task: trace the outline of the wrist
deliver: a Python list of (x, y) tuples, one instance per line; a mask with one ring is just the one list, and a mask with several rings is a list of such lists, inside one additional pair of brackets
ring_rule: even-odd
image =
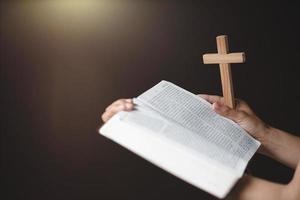
[(270, 127), (266, 128), (264, 138), (261, 142), (261, 144), (260, 153), (264, 154), (266, 156), (270, 157), (274, 157), (274, 154), (279, 151), (281, 145), (280, 144), (282, 140), (282, 133), (279, 129), (269, 126)]
[(274, 128), (273, 127), (268, 125), (269, 124), (265, 124), (262, 126), (264, 126), (261, 130), (260, 134), (258, 134), (262, 137), (258, 138), (257, 139), (261, 142), (261, 146), (259, 151), (263, 154), (268, 155), (270, 144), (272, 143), (271, 141), (274, 130)]
[(264, 124), (264, 128), (263, 128), (262, 132), (261, 136), (262, 135), (261, 141), (262, 145), (268, 145), (270, 142), (271, 136), (274, 131), (274, 128), (271, 126), (267, 124)]

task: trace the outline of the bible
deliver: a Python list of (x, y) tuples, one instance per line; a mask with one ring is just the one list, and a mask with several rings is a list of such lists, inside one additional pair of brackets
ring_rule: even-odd
[(229, 119), (221, 116), (214, 112), (210, 103), (196, 95), (168, 81), (162, 81), (133, 100), (135, 105), (134, 110), (129, 112), (121, 111), (115, 115), (100, 128), (99, 133), (161, 168), (181, 179), (219, 198), (224, 198), (230, 191), (235, 184), (242, 176), (249, 161), (260, 146), (260, 142), (253, 138), (237, 124)]

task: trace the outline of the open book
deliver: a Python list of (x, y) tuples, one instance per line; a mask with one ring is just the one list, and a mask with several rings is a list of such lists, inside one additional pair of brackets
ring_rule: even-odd
[(167, 81), (162, 81), (133, 100), (136, 108), (130, 112), (120, 112), (114, 116), (105, 124), (100, 128), (100, 133), (163, 169), (185, 181), (195, 186), (220, 198), (224, 198), (228, 193), (237, 181), (243, 174), (247, 164), (258, 148), (260, 143), (249, 135), (240, 127), (232, 121), (219, 115), (213, 111), (211, 104), (197, 96)]

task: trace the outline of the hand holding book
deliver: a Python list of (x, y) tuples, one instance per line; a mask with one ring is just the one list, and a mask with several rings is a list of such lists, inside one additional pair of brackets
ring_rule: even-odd
[[(225, 105), (222, 97), (216, 95), (200, 94), (198, 96), (204, 99), (212, 104), (213, 108), (217, 113), (234, 121), (238, 124), (251, 135), (258, 140), (263, 144), (264, 144), (268, 126), (258, 117), (256, 115), (245, 101), (236, 99), (237, 104), (235, 109), (232, 109)], [(106, 122), (117, 113), (121, 111), (130, 111), (134, 108), (134, 104), (132, 99), (129, 98), (125, 99), (119, 99), (115, 101), (110, 105), (106, 109), (104, 113), (102, 114), (102, 118), (103, 122)]]
[(256, 139), (262, 143), (261, 147), (259, 151), (263, 152), (264, 145), (266, 140), (266, 136), (268, 132), (267, 130), (269, 126), (259, 118), (245, 101), (238, 99), (236, 99), (236, 105), (235, 109), (232, 109), (225, 105), (223, 97), (222, 97), (215, 95), (200, 94), (197, 96), (199, 96), (207, 101), (212, 104), (214, 111), (223, 116), (232, 120), (238, 124), (239, 125), (252, 136)]
[[(197, 96), (169, 82), (163, 81), (135, 99), (120, 99), (108, 106), (102, 116), (103, 121), (107, 123), (100, 130), (101, 134), (109, 138), (176, 176), (220, 198), (225, 197), (239, 178), (239, 182), (228, 196), (237, 199), (277, 199), (282, 196), (299, 197), (300, 172), (300, 146), (300, 138), (288, 133), (266, 125), (243, 100), (236, 100), (236, 108), (232, 109), (224, 105), (223, 98), (218, 96), (201, 94)], [(298, 165), (294, 178), (289, 184), (285, 185), (270, 182), (243, 174), (246, 165), (259, 146), (259, 142), (261, 142), (260, 152), (294, 169)], [(247, 133), (254, 137), (257, 141), (250, 137)]]

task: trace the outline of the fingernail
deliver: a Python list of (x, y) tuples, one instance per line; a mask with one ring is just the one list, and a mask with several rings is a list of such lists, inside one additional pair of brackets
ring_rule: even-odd
[(132, 99), (126, 99), (125, 101), (129, 103), (132, 103)]

